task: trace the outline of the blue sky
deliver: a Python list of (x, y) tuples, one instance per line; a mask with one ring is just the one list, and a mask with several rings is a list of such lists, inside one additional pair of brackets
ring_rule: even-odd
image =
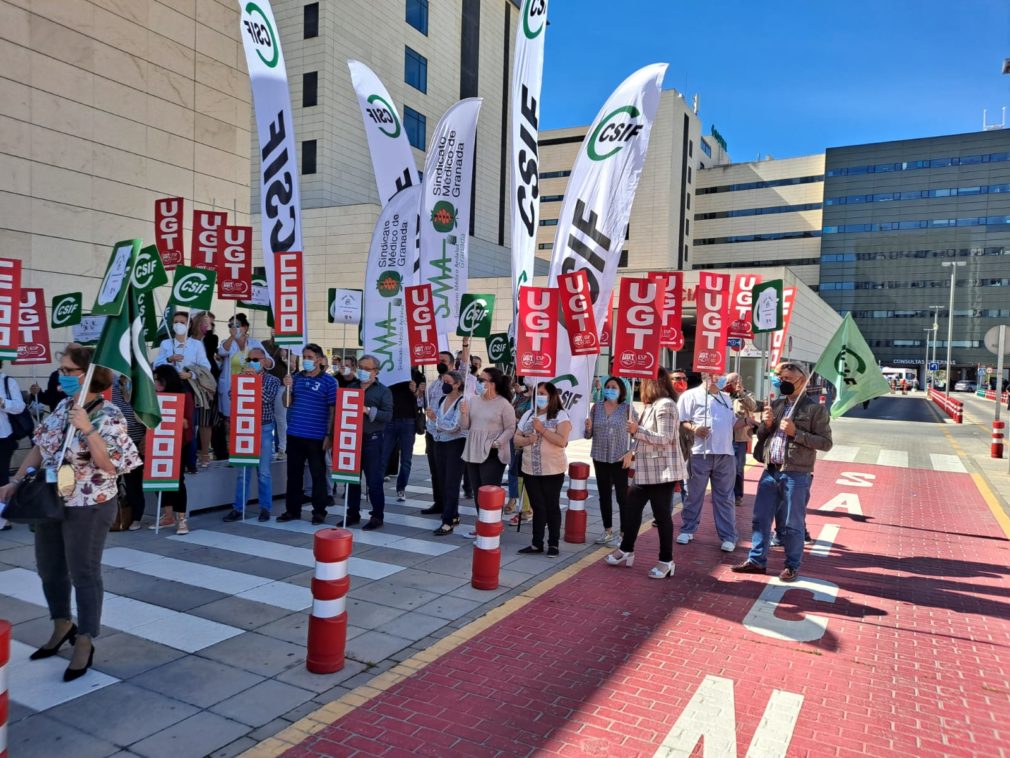
[(1000, 75), (1002, 59), (1010, 56), (1010, 0), (806, 0), (734, 0), (698, 2), (679, 0), (550, 0), (540, 129), (589, 124), (613, 88), (635, 69), (652, 62), (669, 62), (664, 87), (680, 90), (688, 101), (698, 92), (705, 134), (713, 123), (726, 139), (734, 161), (753, 161), (758, 154), (787, 157), (821, 152), (828, 147), (980, 130), (983, 108), (989, 108), (989, 121), (999, 120), (1001, 106), (1010, 106), (1010, 75)]

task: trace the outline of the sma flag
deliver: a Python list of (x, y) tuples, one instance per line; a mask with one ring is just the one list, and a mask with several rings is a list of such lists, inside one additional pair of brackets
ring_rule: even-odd
[(852, 318), (848, 313), (815, 366), (814, 371), (834, 385), (837, 391), (837, 396), (830, 409), (831, 419), (839, 418), (855, 405), (876, 397), (888, 394), (890, 387), (880, 370), (873, 354)]
[(144, 339), (144, 324), (137, 293), (130, 286), (122, 312), (118, 315), (111, 315), (107, 318), (94, 355), (94, 363), (131, 378), (133, 387), (132, 402), (136, 416), (148, 429), (154, 429), (161, 421), (160, 408), (151, 367), (148, 361)]

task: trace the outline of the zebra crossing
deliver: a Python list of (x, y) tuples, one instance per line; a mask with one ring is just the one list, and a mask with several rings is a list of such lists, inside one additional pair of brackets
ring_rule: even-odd
[(817, 455), (820, 460), (846, 463), (871, 464), (896, 468), (914, 468), (956, 473), (967, 473), (968, 470), (959, 456), (953, 454), (932, 452), (920, 448), (911, 451), (882, 448), (871, 445), (843, 445), (835, 444), (830, 451)]

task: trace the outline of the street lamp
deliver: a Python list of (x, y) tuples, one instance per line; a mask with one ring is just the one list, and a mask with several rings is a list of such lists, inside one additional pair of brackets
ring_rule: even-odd
[(926, 333), (926, 338), (924, 362), (923, 384), (922, 385), (923, 390), (926, 391), (929, 386), (929, 364), (930, 342), (930, 335), (933, 330), (929, 327), (923, 329)]
[(932, 348), (931, 363), (936, 363), (936, 354), (935, 356), (938, 331), (938, 320), (937, 322), (938, 312), (943, 306), (933, 305), (928, 307), (932, 310), (932, 329), (933, 333), (932, 340)]
[(946, 370), (945, 395), (949, 398), (951, 389), (952, 369), (951, 359), (952, 337), (952, 331), (954, 312), (954, 298), (956, 283), (956, 273), (958, 268), (966, 265), (966, 261), (942, 261), (941, 266), (951, 268), (951, 276), (949, 306), (948, 321), (948, 331), (946, 361)]

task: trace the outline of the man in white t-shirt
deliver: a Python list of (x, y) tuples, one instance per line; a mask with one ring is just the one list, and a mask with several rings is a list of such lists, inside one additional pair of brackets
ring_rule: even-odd
[(713, 374), (703, 374), (701, 385), (683, 393), (678, 402), (679, 422), (695, 433), (695, 439), (691, 457), (690, 476), (682, 514), (682, 526), (677, 539), (678, 544), (687, 544), (692, 541), (699, 524), (706, 488), (711, 483), (713, 512), (717, 531), (723, 552), (731, 552), (736, 548), (737, 536), (735, 523), (734, 486), (736, 471), (733, 441), (733, 428), (736, 417), (733, 410), (733, 399), (722, 390), (726, 382), (725, 377)]

